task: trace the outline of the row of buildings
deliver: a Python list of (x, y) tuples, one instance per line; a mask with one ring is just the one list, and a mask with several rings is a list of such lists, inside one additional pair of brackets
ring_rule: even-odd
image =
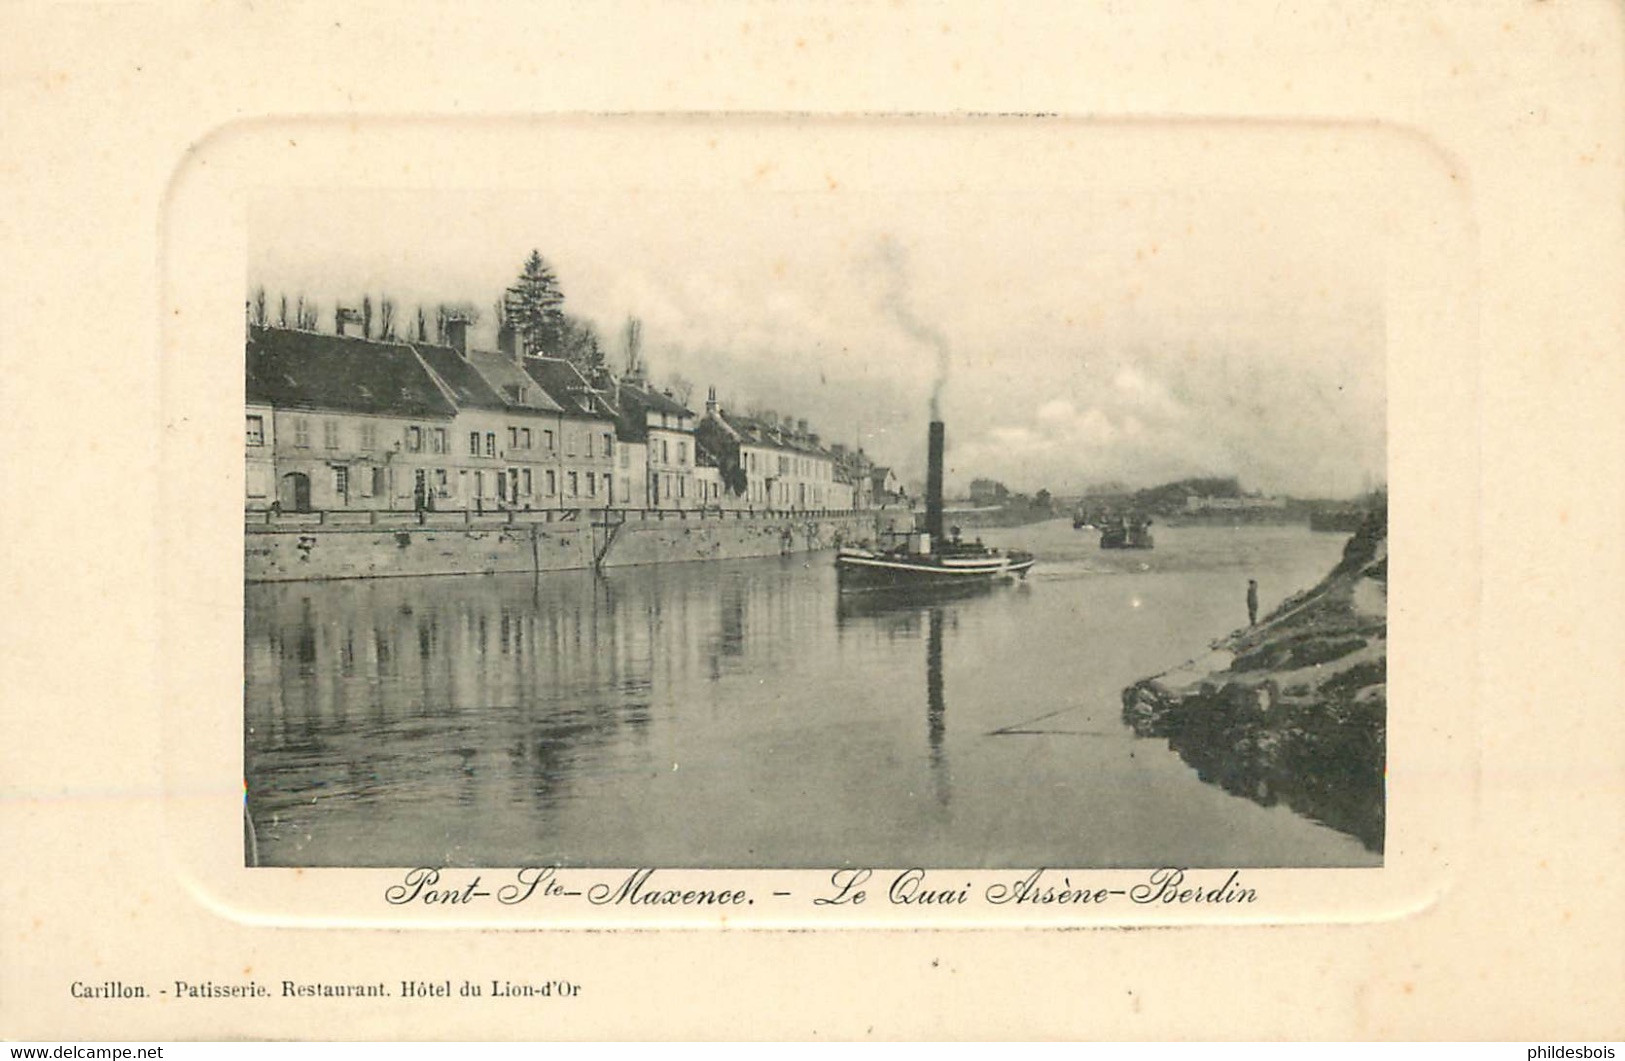
[(598, 508), (839, 512), (899, 501), (896, 478), (858, 451), (823, 443), (806, 423), (725, 414), (711, 390), (702, 415), (636, 375), (594, 385), (568, 360), (527, 354), (517, 340), (504, 333), (495, 352), (470, 348), (466, 324), (453, 321), (444, 346), (250, 325), (246, 345), (246, 507), (251, 510), (526, 510)]

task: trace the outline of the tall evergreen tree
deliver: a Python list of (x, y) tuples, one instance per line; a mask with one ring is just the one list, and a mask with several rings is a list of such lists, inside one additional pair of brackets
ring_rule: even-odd
[(566, 335), (566, 322), (563, 310), (563, 294), (556, 275), (537, 250), (533, 250), (524, 263), (520, 276), (504, 295), (506, 316), (528, 351), (540, 353), (557, 353)]

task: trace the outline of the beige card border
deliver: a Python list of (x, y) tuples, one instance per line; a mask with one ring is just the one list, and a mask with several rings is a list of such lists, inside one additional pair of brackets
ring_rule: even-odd
[[(11, 207), (0, 223), (13, 280), (3, 297), (7, 481), (15, 496), (7, 642), (11, 646), (1, 813), (7, 871), (0, 887), (0, 1034), (21, 1037), (907, 1037), (1476, 1036), (1548, 1039), (1621, 1034), (1621, 741), (1618, 616), (1559, 607), (1566, 594), (1620, 600), (1622, 497), (1605, 486), (1621, 465), (1621, 68), (1619, 9), (1596, 3), (1317, 7), (1151, 4), (1131, 12), (1055, 7), (1020, 18), (969, 5), (661, 8), (627, 3), (572, 17), (500, 4), (446, 23), (431, 5), (283, 8), (22, 5), (11, 11), (0, 76), (8, 133), (0, 181)], [(213, 837), (237, 835), (238, 694), (219, 700), (222, 677), (240, 664), (240, 582), (224, 581), (222, 543), (241, 543), (234, 503), (174, 519), (180, 501), (235, 494), (240, 381), (240, 320), (212, 309), (241, 300), (241, 273), (166, 275), (168, 264), (242, 261), (232, 196), (252, 175), (207, 176), (235, 124), (300, 113), (354, 123), (357, 138), (392, 116), (627, 113), (1064, 114), (1071, 120), (1204, 119), (1381, 129), (1411, 146), (1424, 193), (1394, 206), (1415, 221), (1390, 285), (1390, 477), (1393, 496), (1390, 854), (1375, 888), (1345, 870), (1281, 875), (1270, 926), (1192, 926), (1144, 931), (864, 930), (504, 931), (349, 928), (382, 881), (370, 872), (309, 873), (250, 892)], [(71, 982), (161, 982), (559, 977), (583, 987), (570, 1002), (88, 1001), (71, 997)], [(59, 459), (65, 419), (125, 428), (86, 443), (82, 462)], [(296, 914), (334, 927), (275, 925)]]

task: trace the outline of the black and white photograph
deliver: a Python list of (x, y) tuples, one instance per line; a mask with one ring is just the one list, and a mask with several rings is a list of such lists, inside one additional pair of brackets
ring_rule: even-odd
[[(643, 163), (676, 151), (747, 156), (757, 140), (790, 144), (814, 182), (774, 180), (772, 157), (734, 187), (653, 165), (647, 179), (547, 191), (427, 187), (264, 189), (249, 202), (244, 365), (244, 863), (268, 867), (512, 866), (808, 869), (849, 867), (1380, 867), (1386, 819), (1387, 428), (1383, 202), (1329, 153), (1313, 178), (1243, 179), (1295, 144), (1234, 130), (1144, 137), (1029, 120), (998, 127), (662, 127)], [(1213, 170), (1170, 175), (1156, 154), (1200, 141)], [(967, 182), (968, 160), (1009, 151), (1005, 177)]]
[(1625, 1023), (1621, 625), (1625, 363), (1625, 8), (1576, 0), (1467, 4), (728, 2), (695, 5), (63, 3), (8, 4), (0, 65), (0, 335), (7, 543), (0, 797), (0, 1032), (30, 1056), (160, 1058), (299, 1052), (516, 1054), (533, 1042), (1112, 1042), (1147, 1056), (1415, 1041), (1521, 1061), (1611, 1057)]

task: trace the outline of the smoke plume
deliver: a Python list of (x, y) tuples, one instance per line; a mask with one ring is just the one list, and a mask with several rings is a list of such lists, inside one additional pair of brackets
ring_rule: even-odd
[(931, 347), (936, 356), (936, 373), (930, 397), (930, 420), (941, 420), (941, 396), (948, 381), (951, 351), (950, 343), (942, 332), (918, 317), (912, 305), (909, 290), (908, 251), (895, 238), (888, 235), (882, 238), (877, 253), (882, 279), (882, 307), (910, 337)]

